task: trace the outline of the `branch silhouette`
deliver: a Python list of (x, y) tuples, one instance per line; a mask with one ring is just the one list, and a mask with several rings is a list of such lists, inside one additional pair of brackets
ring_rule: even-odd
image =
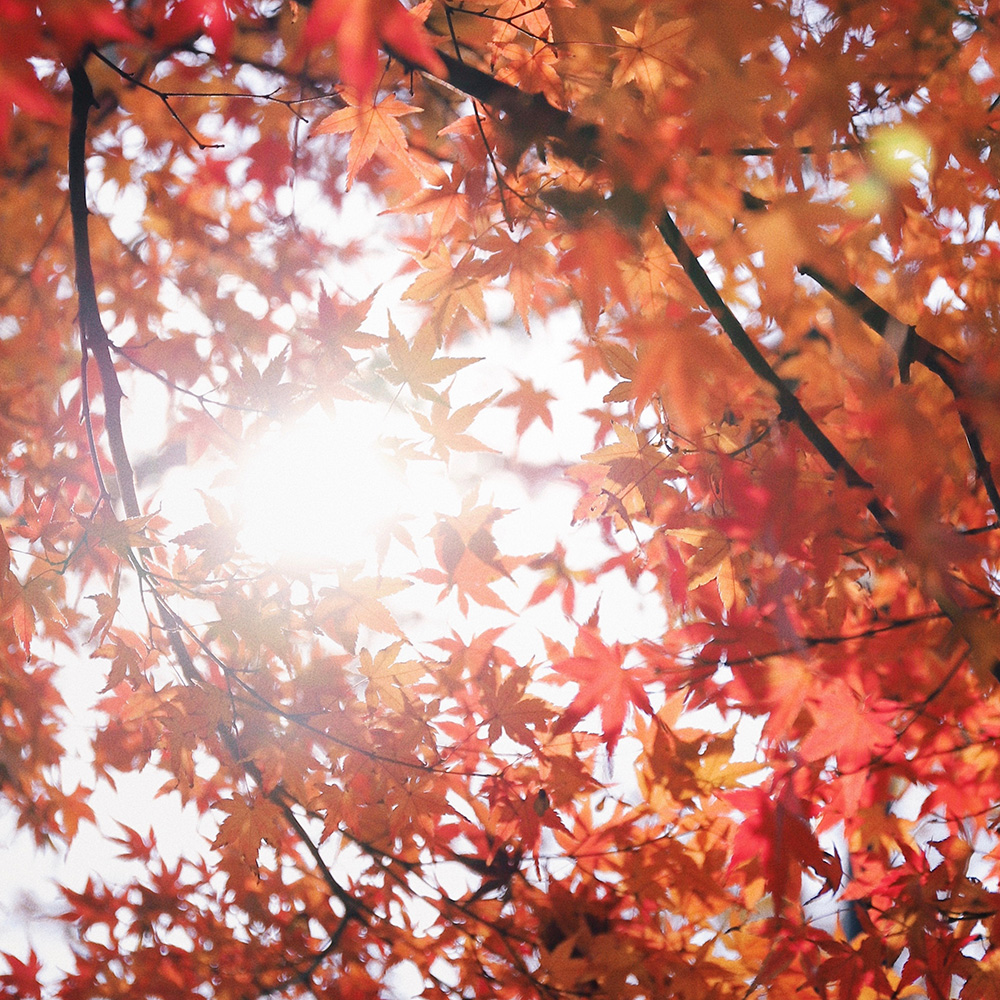
[[(800, 273), (813, 279), (825, 290), (858, 315), (874, 332), (887, 341), (896, 353), (901, 381), (908, 383), (912, 364), (919, 364), (937, 376), (958, 402), (963, 398), (962, 381), (967, 365), (944, 349), (928, 341), (917, 332), (914, 325), (905, 323), (874, 302), (864, 291), (854, 284), (840, 285), (811, 264), (801, 264), (798, 268)], [(983, 484), (996, 516), (1000, 518), (1000, 495), (990, 462), (984, 452), (979, 431), (966, 411), (959, 404), (957, 411), (979, 477)]]

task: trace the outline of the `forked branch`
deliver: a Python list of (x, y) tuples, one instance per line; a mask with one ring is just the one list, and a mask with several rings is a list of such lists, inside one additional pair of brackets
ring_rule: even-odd
[[(901, 381), (908, 382), (910, 367), (914, 364), (920, 364), (939, 378), (952, 394), (957, 402), (963, 398), (962, 378), (964, 363), (940, 347), (922, 337), (912, 324), (906, 324), (880, 306), (858, 287), (852, 284), (840, 285), (811, 265), (801, 264), (797, 270), (815, 281), (824, 289), (849, 308), (876, 333), (890, 344), (897, 356)], [(957, 413), (978, 473), (996, 516), (1000, 518), (1000, 493), (990, 463), (985, 454), (978, 430), (968, 414), (960, 405)]]
[(717, 290), (668, 211), (664, 212), (656, 227), (698, 293), (734, 346), (755, 374), (775, 390), (781, 418), (795, 423), (834, 472), (843, 474), (848, 485), (872, 493), (865, 505), (882, 529), (888, 541), (896, 548), (902, 548), (903, 541), (894, 516), (874, 493), (874, 488), (854, 467), (819, 427), (784, 380), (776, 373)]
[[(90, 81), (82, 61), (69, 68), (72, 93), (68, 164), (70, 208), (72, 224), (81, 345), (84, 367), (89, 353), (94, 356), (98, 370), (105, 410), (105, 426), (123, 507), (128, 518), (140, 517), (141, 512), (135, 489), (133, 472), (124, 440), (121, 418), (121, 402), (123, 394), (111, 354), (110, 342), (100, 315), (91, 260), (88, 224), (89, 212), (86, 197), (86, 144), (89, 110), (97, 105)], [(96, 466), (99, 457), (93, 455)]]
[[(721, 297), (669, 213), (665, 210), (657, 222), (657, 228), (706, 305), (720, 324), (730, 341), (757, 376), (774, 389), (782, 418), (795, 423), (831, 469), (843, 475), (849, 486), (864, 490), (870, 495), (865, 504), (894, 548), (902, 548), (903, 540), (891, 512), (874, 493), (873, 486), (860, 474), (813, 420), (794, 393), (775, 371)], [(581, 122), (570, 113), (551, 105), (542, 94), (527, 95), (509, 84), (500, 81), (442, 52), (449, 74), (449, 84), (508, 117), (514, 119), (522, 139), (529, 143), (547, 138), (558, 145), (561, 153), (582, 164), (595, 158), (599, 149), (599, 132), (596, 126)]]

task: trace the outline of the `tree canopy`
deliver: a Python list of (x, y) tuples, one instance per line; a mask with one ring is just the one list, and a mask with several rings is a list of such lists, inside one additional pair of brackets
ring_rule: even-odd
[[(996, 997), (1000, 980), (1000, 561), (1000, 78), (1000, 12), (990, 0), (431, 0), (408, 7), (394, 0), (0, 0), (0, 525), (0, 779), (5, 811), (40, 855), (103, 837), (123, 866), (66, 875), (55, 910), (69, 958), (14, 946), (0, 960), (0, 996), (64, 998), (391, 997), (700, 1000)], [(334, 489), (359, 501), (350, 515), (279, 505), (271, 521), (303, 520), (304, 551), (265, 556), (246, 540), (242, 471), (257, 454), (277, 493), (290, 431), (317, 413), (336, 421), (361, 407), (395, 481), (309, 445), (305, 464), (332, 468)], [(528, 548), (488, 476), (537, 492), (567, 482), (558, 532)], [(193, 826), (177, 854), (147, 822), (116, 823), (101, 804), (135, 778)], [(437, 507), (364, 527), (360, 511), (395, 490), (419, 492), (427, 474), (452, 485)], [(309, 553), (324, 520), (364, 545), (350, 561)], [(572, 417), (588, 439), (566, 462), (543, 457)], [(566, 364), (523, 363), (545, 340), (562, 346)], [(624, 585), (640, 609), (624, 623), (609, 594)]]

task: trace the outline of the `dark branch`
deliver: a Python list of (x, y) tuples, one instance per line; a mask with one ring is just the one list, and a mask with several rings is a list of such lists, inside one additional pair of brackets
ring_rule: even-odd
[[(810, 442), (833, 470), (843, 474), (849, 486), (865, 490), (871, 495), (866, 505), (892, 545), (901, 549), (903, 541), (893, 515), (873, 493), (873, 487), (853, 466), (818, 426), (791, 390), (769, 364), (736, 317), (722, 299), (668, 212), (664, 211), (657, 224), (658, 230), (702, 298), (732, 343), (757, 375), (774, 389), (782, 418), (796, 423)], [(440, 53), (449, 73), (448, 84), (515, 121), (519, 137), (529, 145), (547, 139), (556, 143), (559, 151), (579, 164), (592, 163), (599, 154), (600, 131), (596, 125), (581, 122), (570, 113), (551, 105), (542, 94), (527, 95), (512, 85), (500, 81), (446, 53)]]
[[(863, 320), (873, 331), (888, 342), (897, 355), (900, 377), (903, 382), (909, 382), (909, 371), (912, 364), (920, 364), (939, 378), (958, 402), (963, 396), (962, 380), (963, 362), (918, 334), (914, 326), (905, 324), (871, 299), (863, 290), (852, 284), (840, 285), (809, 264), (803, 264), (798, 267), (799, 272), (811, 278)], [(982, 481), (995, 514), (1000, 515), (1000, 495), (990, 463), (984, 452), (978, 430), (966, 412), (959, 405), (958, 415), (969, 446), (977, 473)]]
[[(873, 487), (854, 467), (818, 426), (794, 393), (775, 371), (718, 292), (669, 213), (665, 211), (657, 225), (658, 230), (699, 294), (734, 346), (755, 374), (774, 389), (782, 418), (795, 423), (834, 472), (843, 474), (849, 486), (873, 492)], [(903, 548), (903, 539), (896, 525), (895, 517), (876, 496), (872, 495), (865, 505), (883, 530), (888, 541), (896, 548)]]
[[(121, 417), (121, 402), (123, 394), (111, 354), (111, 344), (100, 315), (91, 260), (88, 226), (89, 211), (86, 200), (86, 142), (89, 111), (96, 103), (91, 84), (81, 61), (69, 69), (72, 91), (71, 120), (68, 161), (70, 209), (72, 223), (82, 357), (84, 408), (88, 436), (98, 484), (103, 495), (105, 490), (89, 414), (86, 373), (88, 352), (94, 356), (100, 377), (105, 413), (105, 426), (112, 460), (126, 517), (141, 517), (141, 511), (136, 493), (134, 475), (124, 439)], [(176, 616), (157, 593), (156, 598), (172, 648), (186, 678), (193, 683), (200, 677), (180, 637)], [(135, 559), (137, 570), (142, 565)]]
[(88, 352), (93, 354), (98, 368), (105, 408), (105, 423), (111, 455), (126, 516), (130, 518), (139, 517), (141, 513), (135, 490), (133, 473), (124, 441), (121, 419), (121, 402), (123, 394), (110, 352), (110, 342), (100, 314), (91, 262), (86, 194), (86, 142), (89, 111), (96, 103), (90, 82), (82, 62), (68, 69), (72, 87), (72, 100), (68, 166), (70, 199), (81, 343), (85, 365)]
[(443, 82), (488, 106), (495, 112), (504, 116), (505, 122), (514, 129), (526, 148), (547, 139), (556, 142), (559, 153), (582, 165), (595, 162), (597, 156), (596, 143), (600, 133), (596, 125), (580, 121), (567, 111), (554, 107), (541, 93), (527, 94), (516, 87), (501, 81), (445, 52), (438, 52), (448, 69), (448, 79)]

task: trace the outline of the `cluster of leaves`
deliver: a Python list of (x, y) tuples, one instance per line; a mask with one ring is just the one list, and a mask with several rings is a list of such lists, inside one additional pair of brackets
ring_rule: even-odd
[[(399, 971), (427, 997), (995, 997), (1000, 958), (997, 808), (1000, 801), (997, 463), (1000, 459), (999, 10), (981, 2), (816, 3), (672, 0), (428, 0), (410, 11), (395, 0), (147, 0), (2, 0), (0, 52), (0, 448), (4, 502), (0, 594), (0, 789), (36, 845), (66, 848), (95, 817), (93, 791), (125, 773), (158, 773), (166, 792), (213, 824), (209, 840), (171, 864), (148, 833), (126, 828), (117, 840), (135, 880), (65, 887), (63, 911), (74, 964), (47, 975), (36, 953), (7, 955), (0, 996), (97, 997), (387, 996)], [(474, 493), (421, 539), (396, 526), (366, 564), (319, 576), (253, 559), (211, 481), (266, 432), (315, 407), (389, 398), (414, 424), (395, 450), (404, 467), (485, 448), (472, 424), (488, 411), (516, 410), (515, 437), (553, 427), (553, 392), (530, 372), (470, 403), (451, 403), (466, 332), (491, 326), (486, 304), (502, 294), (525, 335), (566, 305), (580, 311), (572, 354), (590, 384), (614, 380), (603, 400), (589, 399), (595, 449), (568, 471), (581, 493), (573, 518), (600, 526), (601, 551), (554, 540), (548, 554), (503, 551), (502, 512)], [(330, 263), (365, 254), (324, 225), (355, 186), (390, 212), (414, 329), (378, 331), (371, 304), (323, 286)], [(128, 401), (155, 384), (168, 400), (164, 450), (203, 475), (209, 521), (183, 531), (163, 517), (151, 477), (133, 486)], [(74, 716), (61, 701), (58, 662), (82, 669), (97, 662), (100, 719), (89, 735), (91, 781), (71, 789), (61, 769)], [(608, 581), (620, 574), (658, 606), (666, 624), (627, 642), (592, 607)], [(408, 588), (455, 615), (432, 643), (417, 641), (395, 601)], [(517, 614), (537, 604), (552, 619), (533, 654), (507, 638)], [(734, 740), (757, 719), (756, 760), (734, 760)], [(143, 621), (125, 611), (140, 596)]]

